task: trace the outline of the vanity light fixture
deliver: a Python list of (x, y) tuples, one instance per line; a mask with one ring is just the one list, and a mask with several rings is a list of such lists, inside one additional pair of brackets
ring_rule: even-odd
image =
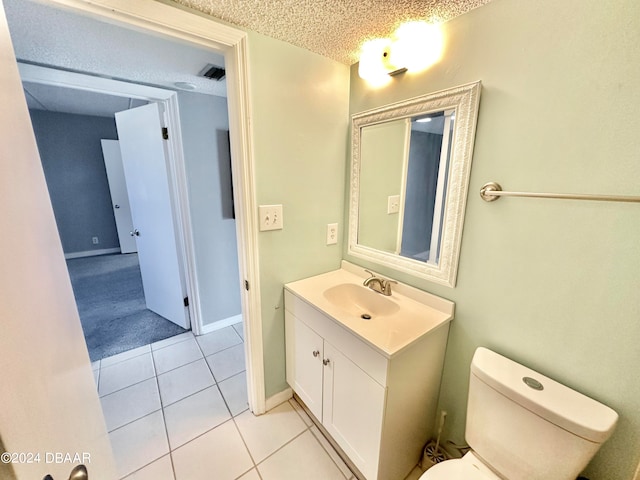
[(388, 84), (393, 76), (406, 72), (412, 73), (424, 70), (435, 63), (441, 58), (443, 47), (443, 36), (439, 25), (420, 21), (413, 21), (401, 25), (396, 31), (391, 38), (374, 39), (366, 42), (362, 45), (359, 67), (359, 76), (375, 87), (380, 87)]

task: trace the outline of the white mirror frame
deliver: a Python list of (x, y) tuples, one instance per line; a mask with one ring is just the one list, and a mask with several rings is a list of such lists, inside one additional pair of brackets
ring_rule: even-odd
[[(481, 87), (481, 81), (410, 99), (352, 115), (352, 149), (348, 254), (450, 287), (455, 287), (473, 151)], [(359, 195), (361, 160), (361, 129), (366, 126), (451, 109), (456, 111), (444, 214), (439, 263), (435, 265), (400, 256), (396, 254), (374, 249), (357, 243), (359, 219)]]

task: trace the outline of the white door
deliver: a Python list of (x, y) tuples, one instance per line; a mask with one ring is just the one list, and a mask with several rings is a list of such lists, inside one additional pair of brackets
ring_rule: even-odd
[(0, 2), (0, 170), (0, 232), (0, 319), (2, 326), (0, 337), (0, 371), (3, 377), (0, 393), (0, 473), (2, 479), (39, 480), (49, 473), (57, 480), (69, 478), (70, 472), (75, 465), (83, 463), (87, 466), (91, 480), (117, 478), (112, 454), (72, 291), (20, 79), (3, 8)]
[(184, 328), (189, 328), (188, 311), (184, 304), (186, 288), (182, 273), (173, 214), (169, 181), (166, 145), (162, 133), (163, 120), (158, 103), (152, 103), (147, 105), (116, 113), (116, 122), (132, 217), (147, 308)]
[(134, 230), (127, 190), (119, 143), (117, 140), (110, 140), (102, 139), (101, 142), (105, 165), (109, 186), (121, 253), (132, 253), (137, 252), (135, 237), (129, 234)]

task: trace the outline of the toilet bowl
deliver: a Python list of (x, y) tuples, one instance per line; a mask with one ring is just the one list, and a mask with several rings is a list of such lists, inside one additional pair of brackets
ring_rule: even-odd
[(465, 435), (471, 450), (460, 459), (448, 460), (434, 466), (421, 475), (420, 480), (575, 480), (614, 429), (618, 416), (612, 409), (557, 382), (481, 346), (475, 352), (471, 367)]

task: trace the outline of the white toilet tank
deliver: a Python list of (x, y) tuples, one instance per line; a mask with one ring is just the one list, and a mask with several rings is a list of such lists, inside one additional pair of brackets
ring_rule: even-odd
[(485, 348), (479, 347), (475, 353), (471, 366), (471, 370), (466, 429), (466, 439), (473, 450), (483, 461), (501, 476), (509, 480), (575, 480), (602, 444), (611, 434), (615, 426), (618, 416), (612, 409), (561, 384)]

